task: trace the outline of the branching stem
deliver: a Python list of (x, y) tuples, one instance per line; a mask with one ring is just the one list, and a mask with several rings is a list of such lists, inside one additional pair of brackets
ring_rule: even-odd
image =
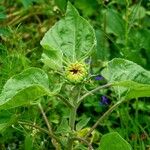
[(48, 128), (50, 134), (52, 134), (52, 129), (50, 124), (47, 118), (45, 113), (41, 104), (39, 102), (38, 106), (40, 110), (44, 120)]
[(47, 134), (52, 138), (58, 141), (59, 143), (59, 139), (54, 135), (49, 133), (46, 129), (42, 128), (39, 126), (32, 123), (22, 121), (18, 121), (19, 124), (26, 125), (37, 129), (41, 131), (43, 132), (41, 133), (46, 133)]
[(94, 150), (92, 146), (88, 141), (84, 139), (79, 137), (75, 137), (74, 139), (73, 137), (73, 140), (77, 140), (84, 143), (88, 146), (89, 150)]
[(121, 100), (119, 101), (115, 104), (102, 115), (91, 128), (87, 134), (86, 133), (85, 140), (89, 135), (90, 137), (90, 135), (93, 131), (99, 124), (100, 123), (108, 116), (113, 112), (111, 111), (113, 111), (121, 104), (126, 100)]
[[(52, 135), (52, 142), (54, 146), (56, 149), (57, 150), (59, 149), (59, 144), (61, 143), (57, 142), (57, 138), (56, 137), (53, 133), (52, 128), (47, 118), (45, 113), (41, 104), (39, 102), (38, 106), (40, 110), (44, 120), (48, 128), (49, 134), (50, 135)], [(53, 137), (54, 137), (54, 138), (53, 139)]]
[(70, 108), (71, 108), (75, 107), (69, 102), (70, 101), (66, 99), (62, 96), (58, 94), (56, 96), (67, 106)]
[(107, 84), (100, 86), (88, 92), (84, 95), (78, 100), (78, 105), (80, 105), (80, 104), (84, 99), (90, 95), (91, 95), (101, 89), (110, 87), (111, 86), (113, 85), (111, 84)]

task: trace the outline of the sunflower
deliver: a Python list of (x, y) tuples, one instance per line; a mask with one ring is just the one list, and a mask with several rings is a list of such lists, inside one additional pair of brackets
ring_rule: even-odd
[(80, 83), (84, 78), (85, 80), (85, 78), (87, 74), (87, 68), (85, 64), (80, 62), (74, 62), (76, 63), (72, 63), (66, 67), (65, 72), (66, 78), (70, 81), (74, 83)]

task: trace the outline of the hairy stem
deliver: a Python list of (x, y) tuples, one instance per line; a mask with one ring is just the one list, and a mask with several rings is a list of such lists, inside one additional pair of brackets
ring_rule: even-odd
[[(39, 102), (38, 106), (40, 110), (44, 120), (48, 128), (49, 134), (52, 135), (54, 136), (52, 137), (55, 137), (55, 135), (53, 133), (52, 128), (47, 118), (45, 113), (41, 104)], [(52, 142), (53, 146), (57, 149), (55, 150), (59, 150), (60, 149), (60, 145), (58, 144), (61, 144), (57, 142), (56, 138), (53, 138), (52, 138)]]
[(91, 95), (101, 89), (110, 87), (112, 84), (107, 84), (100, 86), (90, 91), (81, 97), (78, 101), (78, 105), (80, 105), (80, 104), (84, 99), (90, 95)]
[(69, 126), (70, 124), (71, 130), (74, 130), (75, 126), (76, 114), (76, 108), (72, 108), (70, 111)]
[(41, 104), (39, 102), (38, 106), (40, 110), (44, 120), (48, 128), (50, 134), (51, 133), (52, 135), (52, 129), (50, 124), (47, 118), (45, 113)]
[(48, 132), (46, 129), (42, 128), (39, 126), (35, 124), (29, 122), (19, 121), (18, 122), (19, 124), (26, 125), (37, 129), (41, 131), (43, 132), (41, 133), (46, 133), (47, 134), (52, 138), (59, 142), (59, 139), (54, 135)]
[(79, 137), (75, 137), (74, 139), (73, 137), (73, 140), (77, 140), (84, 143), (88, 146), (89, 150), (94, 150), (91, 144), (85, 139)]
[(55, 95), (67, 106), (70, 108), (71, 108), (75, 107), (70, 103), (68, 99), (66, 99), (62, 96), (59, 94)]
[(74, 142), (73, 138), (69, 138), (68, 140), (67, 149), (69, 150), (73, 150), (73, 142)]
[(93, 131), (99, 124), (100, 123), (108, 116), (113, 112), (111, 111), (113, 111), (121, 104), (126, 100), (121, 100), (119, 101), (115, 104), (102, 115), (96, 122), (92, 127), (87, 134), (86, 133), (85, 140), (89, 135), (90, 137), (90, 135)]
[(73, 136), (75, 128), (75, 126), (76, 114), (77, 108), (76, 107), (72, 108), (70, 110), (69, 125), (72, 131), (72, 133), (70, 133), (68, 140), (68, 149), (71, 150), (73, 149), (73, 142), (74, 142), (73, 138), (74, 134)]
[(73, 89), (74, 92), (70, 94), (72, 94), (72, 97), (74, 97), (72, 102), (74, 106), (71, 108), (70, 109), (69, 124), (70, 127), (72, 132), (69, 134), (68, 141), (68, 145), (67, 149), (72, 150), (73, 148), (74, 139), (73, 141), (74, 136), (75, 126), (75, 125), (77, 110), (79, 105), (78, 105), (77, 101), (80, 94), (80, 89), (82, 89), (78, 86), (79, 87), (74, 86)]
[(99, 90), (105, 88), (109, 87), (113, 84), (108, 84), (101, 86), (94, 89), (90, 91), (81, 97), (79, 99), (79, 89), (77, 89), (78, 93), (75, 97), (76, 97), (78, 98), (73, 101), (74, 107), (71, 107), (70, 110), (69, 124), (71, 128), (72, 132), (69, 137), (68, 142), (68, 149), (71, 150), (73, 149), (73, 145), (74, 139), (73, 141), (74, 136), (73, 138), (73, 133), (75, 129), (75, 123), (77, 110), (83, 100), (90, 95)]

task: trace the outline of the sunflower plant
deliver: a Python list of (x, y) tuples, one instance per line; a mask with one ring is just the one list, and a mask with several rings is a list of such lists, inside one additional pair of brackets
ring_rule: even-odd
[[(113, 132), (102, 135), (96, 129), (104, 119), (110, 115), (112, 111), (116, 109), (121, 104), (133, 98), (144, 97), (150, 97), (150, 72), (133, 62), (120, 58), (116, 58), (106, 63), (105, 67), (100, 73), (103, 77), (91, 74), (92, 65), (91, 64), (92, 56), (96, 50), (96, 41), (95, 32), (92, 26), (82, 17), (80, 15), (70, 2), (68, 2), (65, 16), (46, 32), (40, 43), (43, 48), (43, 53), (41, 57), (43, 64), (43, 68), (34, 68), (32, 67), (25, 70), (19, 74), (12, 77), (7, 81), (3, 88), (0, 98), (0, 111), (14, 110), (24, 106), (28, 107), (34, 106), (38, 107), (47, 126), (47, 128), (38, 125), (34, 122), (29, 122), (26, 120), (20, 120), (19, 117), (12, 114), (8, 120), (0, 123), (0, 130), (6, 130), (6, 127), (16, 124), (18, 124), (32, 130), (32, 136), (40, 132), (47, 134), (53, 147), (58, 150), (73, 150), (86, 149), (93, 150), (91, 149), (104, 150), (131, 150), (131, 147), (128, 142), (123, 139), (117, 132)], [(105, 88), (110, 88), (116, 95), (117, 101), (113, 102), (105, 113), (97, 119), (94, 125), (90, 127), (88, 126), (89, 118), (84, 118), (78, 121), (78, 109), (83, 102), (90, 96), (97, 92)], [(65, 105), (67, 116), (61, 116), (59, 124), (57, 128), (46, 115), (42, 105), (44, 100), (49, 100), (52, 99), (59, 100)], [(106, 84), (94, 85), (92, 80), (93, 76), (98, 80), (105, 79)], [(102, 103), (109, 104), (107, 96), (102, 96)]]

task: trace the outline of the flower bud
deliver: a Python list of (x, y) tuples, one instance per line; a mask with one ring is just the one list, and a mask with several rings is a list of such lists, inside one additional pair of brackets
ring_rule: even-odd
[(87, 68), (85, 64), (80, 62), (77, 62), (73, 63), (67, 66), (65, 70), (65, 73), (66, 77), (70, 82), (75, 83), (80, 83), (84, 78), (85, 80), (85, 78), (87, 74)]

